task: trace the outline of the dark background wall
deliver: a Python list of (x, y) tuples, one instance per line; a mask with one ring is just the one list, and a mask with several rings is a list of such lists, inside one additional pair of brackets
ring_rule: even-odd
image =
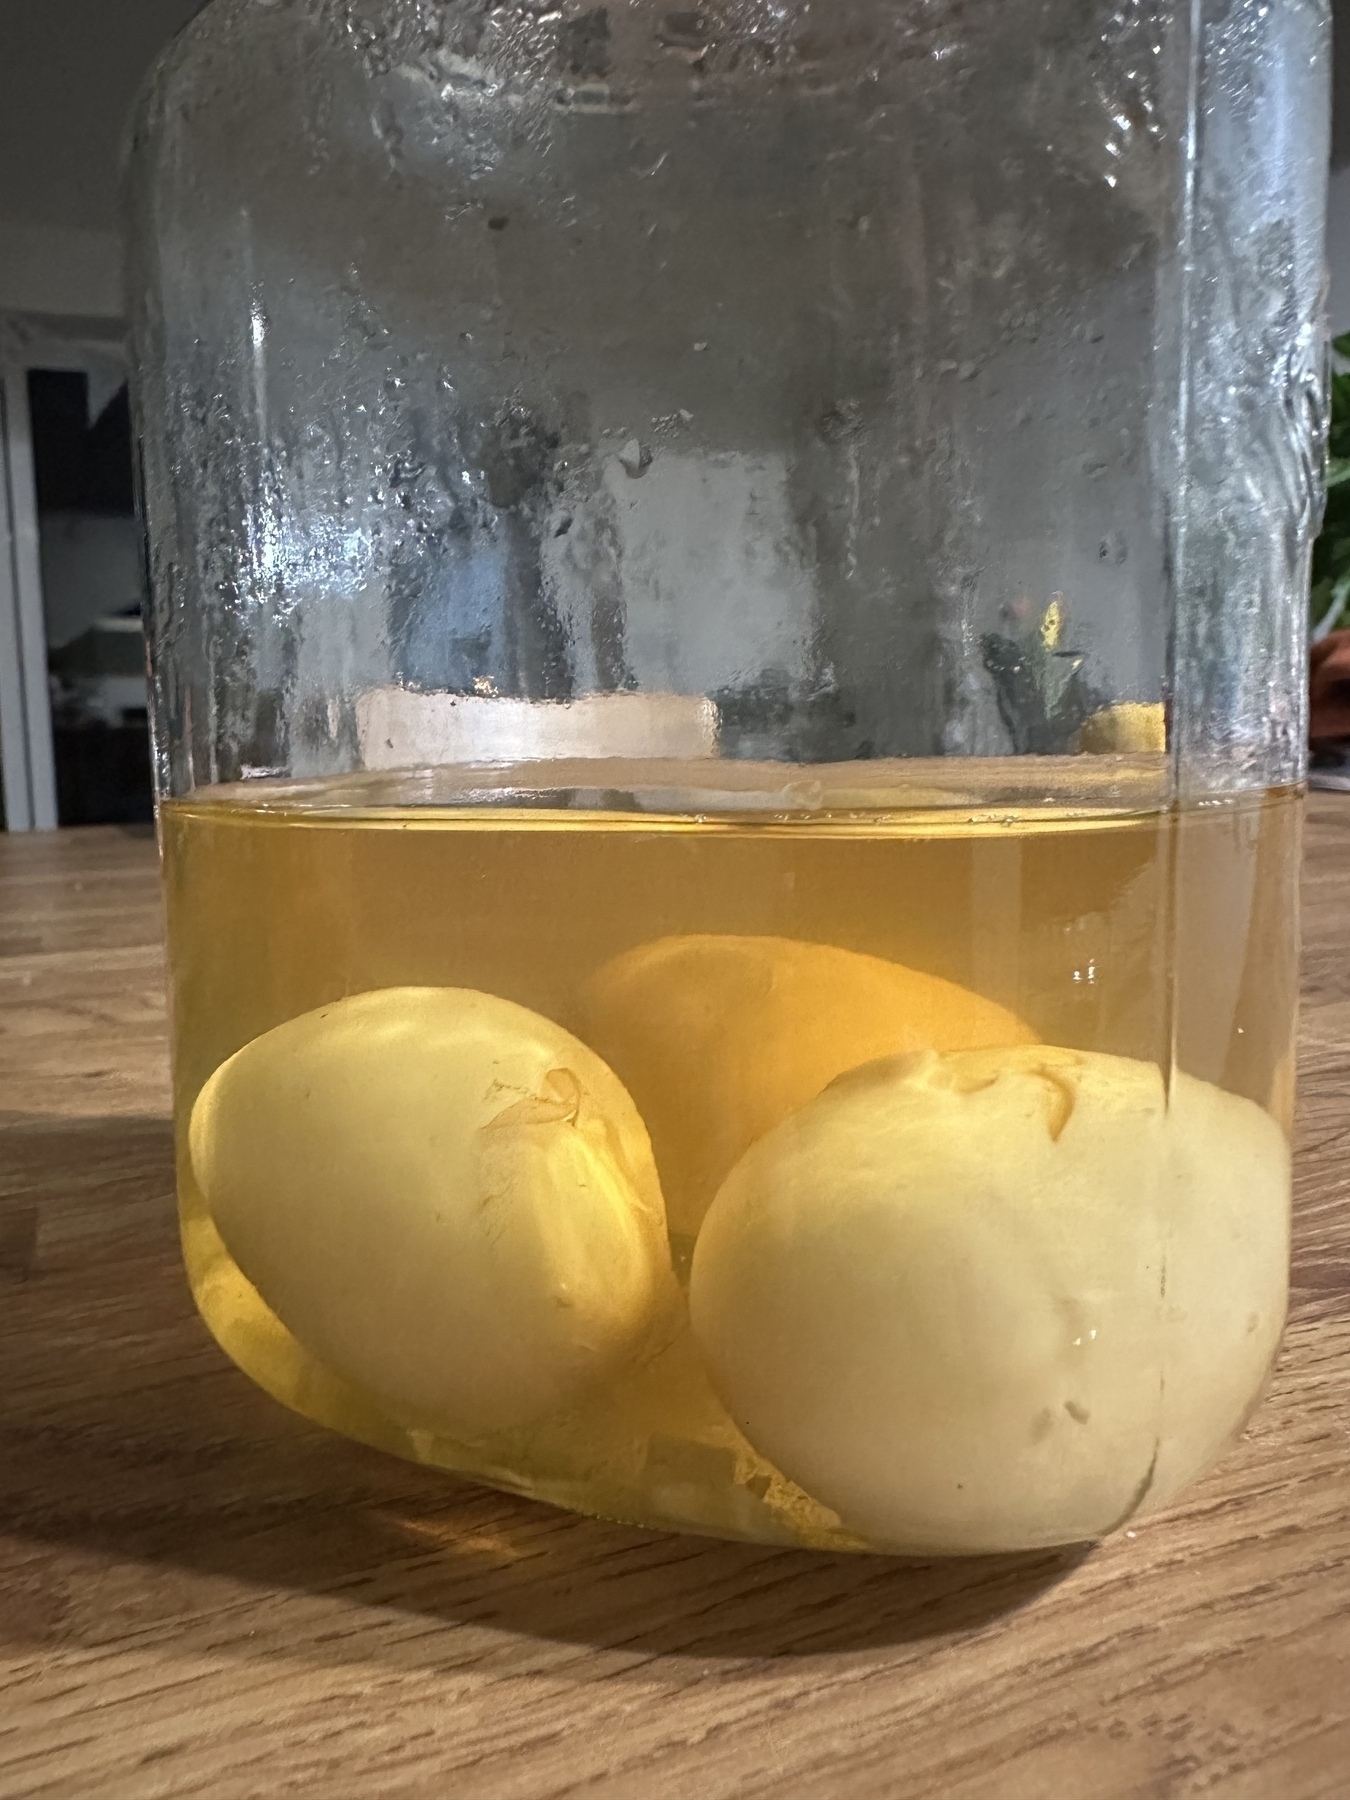
[(1350, 0), (1333, 0), (1334, 44), (1334, 80), (1333, 167), (1350, 166)]
[[(118, 215), (118, 151), (124, 120), (145, 70), (163, 44), (202, 7), (203, 0), (0, 0), (0, 307), (113, 315), (119, 310), (121, 248)], [(1333, 272), (1333, 316), (1337, 329), (1350, 329), (1350, 0), (1332, 0), (1339, 29), (1335, 55), (1336, 115), (1333, 168), (1346, 174), (1333, 182), (1330, 256)]]
[(200, 9), (204, 0), (0, 0), (0, 309), (115, 316), (120, 309), (119, 149), (124, 122), (143, 75), (159, 49)]
[(106, 230), (116, 228), (119, 137), (125, 115), (147, 66), (165, 42), (202, 7), (202, 0), (4, 0), (0, 23), (0, 216), (9, 221)]

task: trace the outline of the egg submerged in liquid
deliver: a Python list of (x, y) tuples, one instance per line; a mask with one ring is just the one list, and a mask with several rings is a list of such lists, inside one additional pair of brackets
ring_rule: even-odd
[(1028, 1046), (882, 1060), (843, 1077), (752, 1147), (719, 1189), (695, 1248), (690, 1299), (693, 1328), (718, 1393), (747, 1439), (791, 1479), (870, 1541), (899, 1548), (976, 1552), (1030, 1548), (1100, 1537), (1145, 1503), (1159, 1505), (1216, 1458), (1257, 1397), (1283, 1328), (1288, 1266), (1288, 1150), (1281, 1131), (1257, 1105), (1180, 1074), (1168, 1099), (1157, 1067), (1112, 1056)]
[(398, 988), (360, 994), (293, 1019), (251, 1041), (214, 1072), (198, 1096), (189, 1128), (192, 1168), (221, 1238), (247, 1278), (302, 1345), (337, 1373), (373, 1394), (400, 1421), (468, 1439), (524, 1428), (605, 1379), (638, 1350), (673, 1288), (661, 1192), (645, 1127), (625, 1089), (599, 1057), (558, 1025), (514, 1003), (468, 989)]

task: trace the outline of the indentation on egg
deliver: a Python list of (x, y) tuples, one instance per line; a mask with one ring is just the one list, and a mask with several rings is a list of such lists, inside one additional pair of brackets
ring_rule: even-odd
[(576, 1124), (582, 1106), (583, 1090), (575, 1074), (568, 1068), (556, 1068), (547, 1073), (540, 1084), (541, 1090), (536, 1096), (524, 1098), (507, 1107), (480, 1128), (484, 1133), (506, 1128), (561, 1123)]
[(1034, 1071), (1046, 1086), (1048, 1105), (1047, 1127), (1052, 1141), (1058, 1142), (1074, 1111), (1077, 1100), (1077, 1086), (1057, 1070), (1043, 1067)]

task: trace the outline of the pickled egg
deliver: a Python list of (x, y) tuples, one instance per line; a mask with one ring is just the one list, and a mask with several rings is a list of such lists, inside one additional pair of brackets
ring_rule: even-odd
[(693, 1237), (724, 1177), (750, 1145), (810, 1100), (840, 1073), (883, 1056), (926, 1048), (942, 1050), (1030, 1042), (1035, 1034), (1008, 1010), (958, 985), (871, 955), (770, 936), (686, 935), (646, 943), (614, 959), (594, 977), (587, 991), (585, 1035), (628, 1085), (651, 1133), (673, 1230)]
[(223, 1241), (250, 1282), (304, 1348), (377, 1398), (401, 1421), (471, 1438), (527, 1426), (606, 1377), (641, 1345), (663, 1294), (673, 1287), (662, 1199), (647, 1132), (626, 1089), (601, 1059), (558, 1025), (502, 998), (459, 989), (394, 988), (347, 998), (282, 1024), (247, 1044), (213, 1073), (196, 1101), (189, 1130), (192, 1171)]
[(1289, 1161), (1284, 1134), (1257, 1105), (1181, 1074), (1167, 1094), (1156, 1066), (1110, 1056), (1026, 1047), (883, 1060), (841, 1078), (748, 1150), (720, 1188), (695, 1247), (690, 1295), (692, 1325), (715, 1387), (750, 1444), (853, 1530), (884, 1546), (951, 1551), (1012, 1550), (1096, 1538), (1144, 1504), (1161, 1504), (1217, 1456), (1257, 1398), (1282, 1330), (1287, 1289)]

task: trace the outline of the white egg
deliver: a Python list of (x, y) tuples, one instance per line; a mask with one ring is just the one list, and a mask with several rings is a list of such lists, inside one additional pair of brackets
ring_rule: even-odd
[(693, 1327), (719, 1395), (752, 1445), (857, 1533), (898, 1548), (996, 1552), (1090, 1539), (1112, 1529), (1144, 1502), (1158, 1505), (1217, 1456), (1255, 1401), (1279, 1341), (1287, 1294), (1289, 1159), (1283, 1133), (1257, 1105), (1180, 1075), (1167, 1098), (1156, 1066), (1106, 1056), (1024, 1046), (890, 1059), (847, 1074), (752, 1147), (720, 1187), (697, 1241), (690, 1298)]
[(527, 1426), (606, 1377), (637, 1351), (672, 1280), (660, 1189), (645, 1128), (624, 1087), (596, 1054), (557, 1025), (507, 1000), (468, 990), (402, 988), (365, 993), (294, 1019), (253, 1040), (214, 1072), (198, 1098), (189, 1129), (193, 1172), (222, 1238), (245, 1275), (298, 1340), (329, 1367), (379, 1398), (398, 1419), (467, 1438)]

